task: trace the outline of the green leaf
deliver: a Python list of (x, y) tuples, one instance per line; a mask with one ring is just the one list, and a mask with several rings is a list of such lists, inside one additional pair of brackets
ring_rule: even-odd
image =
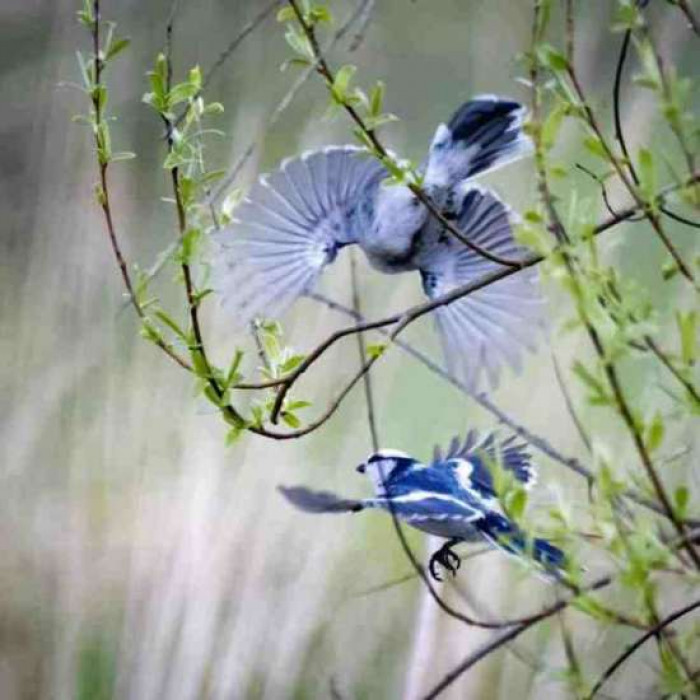
[(599, 603), (594, 599), (588, 596), (581, 596), (571, 600), (571, 606), (576, 609), (588, 615), (593, 618), (602, 622), (611, 622), (612, 620), (609, 612)]
[(311, 65), (311, 60), (306, 58), (297, 57), (293, 57), (283, 62), (280, 67), (280, 72), (285, 72), (288, 68), (296, 66), (302, 67), (306, 67)]
[(301, 426), (301, 422), (294, 414), (287, 411), (282, 411), (281, 416), (284, 422), (291, 428), (296, 429)]
[(642, 147), (639, 151), (638, 156), (640, 187), (647, 200), (651, 203), (655, 201), (657, 189), (658, 189), (656, 168), (653, 153), (648, 149)]
[(123, 151), (125, 152), (120, 152), (112, 154), (111, 158), (111, 162), (116, 162), (130, 160), (136, 158), (136, 154), (132, 152)]
[(332, 23), (332, 17), (329, 10), (326, 6), (321, 5), (313, 6), (308, 14), (309, 19), (312, 24), (321, 23)]
[(225, 446), (229, 447), (239, 440), (246, 428), (240, 425), (236, 425), (231, 427), (227, 433), (225, 439)]
[(85, 26), (91, 29), (94, 23), (93, 7), (91, 0), (83, 0), (83, 8), (77, 12), (78, 21)]
[(293, 8), (289, 6), (285, 6), (278, 11), (276, 17), (277, 21), (281, 23), (285, 23), (291, 21), (296, 20), (296, 15)]
[(648, 427), (646, 433), (646, 445), (649, 452), (653, 452), (658, 449), (663, 441), (665, 430), (663, 421), (660, 414), (656, 413)]
[(162, 342), (162, 337), (159, 331), (153, 325), (150, 321), (144, 320), (141, 327), (140, 331), (140, 335), (147, 340), (156, 343), (156, 344)]
[(127, 48), (131, 44), (130, 39), (126, 38), (118, 38), (110, 43), (104, 60), (108, 61), (112, 59)]
[(179, 326), (175, 320), (164, 311), (159, 309), (154, 312), (154, 315), (166, 325), (178, 336), (183, 340), (187, 341), (187, 335), (183, 329)]
[(195, 97), (199, 90), (197, 86), (190, 82), (185, 82), (175, 85), (168, 95), (167, 103), (169, 108)]
[(197, 228), (190, 228), (184, 234), (181, 241), (180, 254), (180, 258), (183, 263), (188, 264), (192, 261), (201, 237), (201, 230)]
[(697, 358), (697, 342), (698, 338), (697, 323), (697, 314), (694, 310), (684, 314), (678, 310), (676, 313), (676, 320), (679, 331), (681, 347), (681, 356), (684, 363), (690, 365), (694, 364)]
[(537, 50), (538, 56), (543, 65), (544, 65), (554, 72), (565, 72), (568, 68), (568, 61), (564, 55), (552, 46), (549, 45), (539, 46)]
[(285, 374), (290, 372), (297, 368), (304, 360), (306, 356), (301, 354), (297, 354), (291, 356), (282, 363), (279, 368), (282, 373)]
[(188, 76), (190, 85), (194, 88), (197, 92), (201, 90), (202, 84), (202, 76), (200, 67), (197, 65), (190, 69)]
[(597, 157), (607, 162), (609, 161), (609, 157), (603, 144), (597, 136), (588, 136), (584, 141), (584, 147), (591, 153)]
[(385, 90), (385, 84), (381, 81), (377, 81), (371, 91), (369, 101), (369, 111), (371, 116), (377, 117), (382, 113)]
[(593, 392), (593, 396), (589, 398), (589, 400), (596, 399), (603, 399), (607, 402), (608, 399), (604, 384), (589, 371), (580, 361), (576, 361), (573, 366), (573, 371), (580, 380)]
[(541, 131), (541, 137), (542, 145), (546, 150), (550, 150), (554, 146), (563, 120), (568, 112), (568, 107), (564, 102), (559, 102), (549, 113), (543, 123)]
[(297, 53), (306, 58), (310, 59), (314, 58), (313, 50), (308, 39), (299, 29), (292, 25), (288, 25), (287, 31), (285, 33), (285, 39), (292, 49)]
[(527, 493), (523, 487), (516, 487), (511, 489), (506, 495), (504, 506), (505, 506), (508, 515), (516, 522), (521, 520), (527, 504)]
[(689, 491), (686, 485), (679, 485), (674, 492), (674, 508), (676, 515), (679, 519), (684, 519), (687, 515), (689, 500)]
[(209, 368), (201, 352), (198, 348), (191, 348), (190, 353), (195, 374), (199, 377), (207, 379), (209, 378)]
[(378, 358), (384, 353), (387, 347), (387, 343), (380, 343), (378, 344), (369, 344), (366, 349), (368, 356), (373, 359)]
[(309, 401), (301, 400), (291, 401), (285, 404), (286, 410), (293, 411), (309, 407), (313, 404)]
[(339, 102), (345, 102), (347, 95), (347, 91), (351, 81), (357, 69), (354, 65), (346, 64), (341, 67), (337, 72), (332, 87), (334, 98)]

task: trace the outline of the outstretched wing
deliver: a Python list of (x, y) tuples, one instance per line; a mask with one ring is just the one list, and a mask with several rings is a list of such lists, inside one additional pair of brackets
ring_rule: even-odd
[[(543, 321), (543, 301), (540, 295), (535, 270), (525, 269), (437, 309), (433, 313), (440, 335), (448, 370), (471, 388), (475, 388), (482, 372), (485, 372), (492, 387), (497, 385), (501, 367), (506, 364), (520, 371), (523, 348), (534, 349), (537, 332)], [(425, 225), (431, 227), (424, 237), (433, 241), (418, 258), (425, 293), (433, 300), (467, 283), (476, 281), (488, 274), (503, 268), (438, 229), (440, 225), (431, 220)], [(483, 188), (465, 185), (461, 193), (462, 199), (456, 224), (460, 231), (478, 246), (505, 259), (518, 260), (524, 256), (525, 250), (514, 240), (513, 231), (515, 221), (513, 213), (493, 192)]]
[(329, 148), (286, 161), (277, 172), (262, 177), (235, 211), (233, 221), (217, 236), (220, 246), (215, 262), (215, 286), (222, 295), (224, 305), (239, 323), (243, 324), (258, 316), (278, 317), (299, 296), (312, 290), (324, 266), (332, 261), (342, 246), (355, 242), (358, 229), (370, 218), (375, 189), (387, 174), (383, 166), (361, 149), (349, 146)]
[(487, 501), (496, 497), (491, 470), (491, 463), (498, 462), (503, 469), (510, 472), (528, 489), (536, 482), (537, 472), (532, 463), (527, 444), (517, 440), (516, 436), (511, 436), (498, 444), (494, 432), (481, 437), (471, 429), (463, 442), (454, 437), (445, 455), (436, 447), (434, 461), (430, 466), (437, 470), (446, 468), (453, 471), (461, 486), (468, 491), (475, 491)]

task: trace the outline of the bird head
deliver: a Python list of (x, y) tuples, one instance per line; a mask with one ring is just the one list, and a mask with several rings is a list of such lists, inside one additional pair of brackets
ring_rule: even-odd
[(379, 494), (384, 492), (384, 485), (390, 478), (392, 473), (398, 466), (409, 464), (413, 464), (417, 461), (405, 453), (394, 450), (381, 450), (372, 454), (361, 464), (355, 469), (360, 473), (367, 475), (372, 482), (376, 493)]

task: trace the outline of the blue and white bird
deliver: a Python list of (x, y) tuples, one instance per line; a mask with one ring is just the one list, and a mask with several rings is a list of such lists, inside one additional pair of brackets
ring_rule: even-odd
[[(388, 173), (382, 164), (358, 147), (340, 146), (309, 153), (283, 162), (279, 170), (261, 178), (234, 212), (234, 220), (218, 235), (220, 246), (214, 262), (215, 286), (235, 320), (242, 325), (259, 316), (279, 317), (297, 298), (312, 291), (323, 269), (334, 261), (340, 249), (351, 244), (359, 245), (374, 268), (385, 273), (420, 271), (424, 292), (432, 299), (501, 268), (449, 234), (406, 185), (386, 184)], [(422, 168), (425, 193), (462, 234), (479, 246), (504, 259), (519, 260), (524, 251), (513, 238), (514, 214), (494, 193), (473, 183), (473, 178), (523, 156), (531, 150), (531, 142), (522, 130), (526, 110), (516, 101), (484, 95), (463, 104), (448, 122), (438, 127)], [(494, 387), (504, 363), (519, 371), (523, 347), (533, 349), (543, 310), (535, 272), (529, 268), (433, 311), (449, 371), (473, 388), (483, 370)]]
[(461, 561), (452, 549), (457, 543), (483, 540), (512, 555), (532, 561), (547, 575), (559, 579), (566, 564), (565, 554), (558, 548), (543, 538), (530, 538), (506, 516), (497, 498), (489, 465), (500, 461), (501, 467), (527, 488), (535, 484), (536, 474), (526, 447), (512, 437), (498, 444), (493, 433), (481, 439), (471, 430), (463, 443), (455, 438), (444, 456), (437, 447), (432, 462), (427, 465), (401, 452), (390, 450), (382, 450), (372, 455), (356, 469), (370, 478), (375, 494), (373, 498), (357, 499), (344, 498), (326, 491), (316, 491), (300, 486), (278, 488), (293, 505), (304, 511), (314, 513), (340, 513), (376, 509), (387, 511), (409, 524), (425, 532), (447, 539), (446, 543), (431, 556), (429, 567), (432, 576), (439, 581), (438, 564), (455, 575)]

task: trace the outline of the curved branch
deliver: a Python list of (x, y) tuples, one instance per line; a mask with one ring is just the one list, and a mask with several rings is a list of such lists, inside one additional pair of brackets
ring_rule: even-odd
[[(613, 89), (613, 111), (615, 135), (623, 154), (627, 168), (636, 186), (640, 181), (633, 162), (629, 153), (623, 131), (621, 115), (621, 89), (622, 77), (632, 35), (632, 30), (628, 29), (624, 35), (616, 68)], [(676, 221), (695, 228), (700, 228), (700, 223), (691, 220), (675, 213), (662, 203), (658, 208), (670, 218)], [(603, 193), (608, 209), (610, 209), (607, 199), (607, 194), (603, 185)], [(663, 71), (659, 71), (665, 84)]]
[[(557, 614), (571, 603), (571, 599), (567, 600), (561, 600), (542, 612), (539, 617), (524, 621), (495, 636), (468, 656), (458, 665), (441, 679), (422, 700), (433, 700), (437, 697), (463, 674), (483, 659), (517, 637), (528, 629), (536, 624)], [(589, 591), (597, 590), (609, 584), (611, 579), (604, 577), (590, 586)]]
[(644, 644), (651, 638), (656, 636), (668, 626), (680, 618), (692, 612), (700, 607), (700, 600), (697, 600), (692, 603), (678, 610), (659, 622), (642, 635), (619, 656), (610, 665), (594, 685), (590, 693), (586, 696), (586, 700), (591, 700), (615, 672)]

